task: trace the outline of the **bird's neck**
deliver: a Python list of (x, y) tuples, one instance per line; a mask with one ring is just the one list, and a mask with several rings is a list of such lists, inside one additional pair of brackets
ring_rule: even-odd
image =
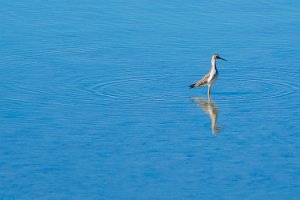
[(211, 71), (217, 71), (216, 63), (216, 59), (212, 58), (211, 63)]

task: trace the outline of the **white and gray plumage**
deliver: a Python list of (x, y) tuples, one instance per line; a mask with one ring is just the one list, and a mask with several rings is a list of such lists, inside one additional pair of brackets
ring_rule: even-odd
[(202, 79), (188, 87), (193, 88), (201, 86), (208, 86), (208, 97), (210, 94), (211, 87), (217, 79), (218, 77), (218, 71), (216, 65), (216, 59), (226, 60), (223, 58), (221, 58), (218, 54), (214, 54), (212, 55), (211, 64), (211, 69), (209, 73), (205, 75)]

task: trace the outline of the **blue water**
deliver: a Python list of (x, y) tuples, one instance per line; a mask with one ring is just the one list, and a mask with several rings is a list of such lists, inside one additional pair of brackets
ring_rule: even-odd
[[(0, 199), (210, 199), (298, 199), (300, 192), (300, 125), (299, 121), (300, 105), (300, 34), (300, 1), (170, 1), (51, 1), (1, 1), (0, 14), (0, 95)], [(187, 89), (189, 85), (200, 79), (210, 69), (210, 58), (213, 53), (217, 53), (229, 61), (218, 61), (219, 79), (212, 88), (212, 99), (206, 99), (207, 88)]]

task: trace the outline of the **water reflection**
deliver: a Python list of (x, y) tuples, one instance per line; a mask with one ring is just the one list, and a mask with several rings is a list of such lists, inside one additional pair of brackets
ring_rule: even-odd
[(193, 102), (197, 104), (198, 106), (202, 108), (202, 110), (210, 116), (211, 122), (211, 126), (212, 134), (216, 134), (220, 132), (221, 127), (217, 126), (216, 124), (218, 116), (218, 110), (215, 104), (209, 95), (208, 98), (198, 97), (196, 97), (192, 98)]

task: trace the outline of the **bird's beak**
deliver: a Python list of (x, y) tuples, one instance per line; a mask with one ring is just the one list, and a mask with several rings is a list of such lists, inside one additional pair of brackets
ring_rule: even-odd
[(225, 61), (228, 61), (226, 59), (219, 57), (217, 58)]

